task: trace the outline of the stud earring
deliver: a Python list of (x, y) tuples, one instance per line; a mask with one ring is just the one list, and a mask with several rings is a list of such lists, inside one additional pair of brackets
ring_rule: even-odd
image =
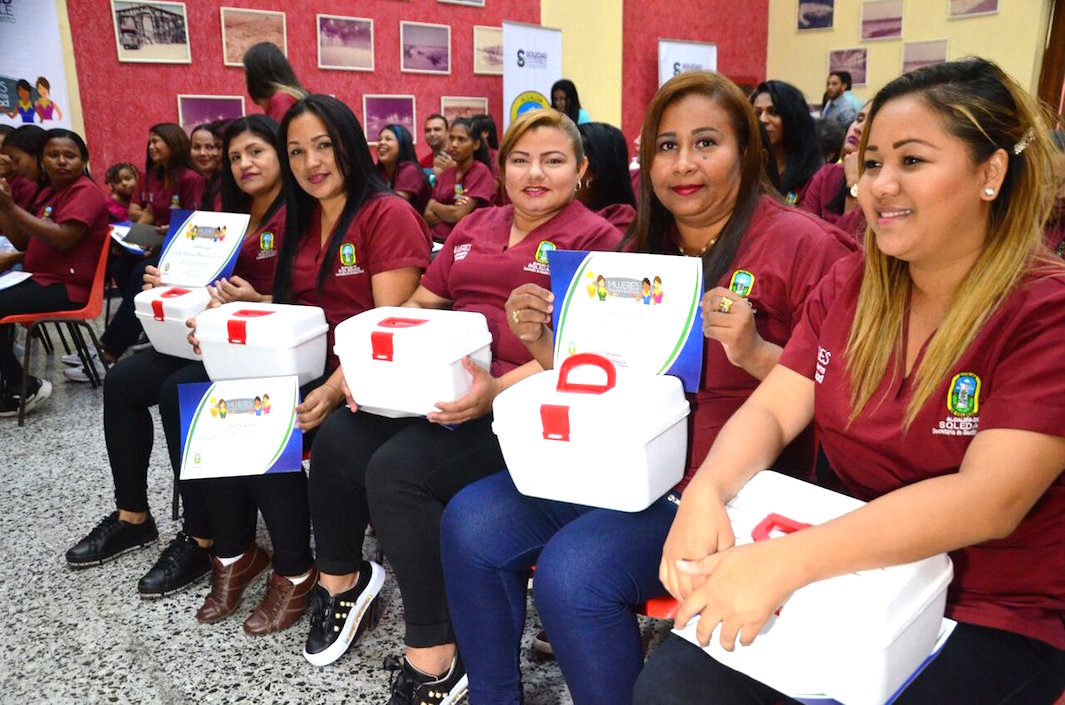
[(994, 189), (990, 187), (985, 187), (983, 191), (984, 195), (988, 197), (993, 197), (995, 194), (995, 189)]

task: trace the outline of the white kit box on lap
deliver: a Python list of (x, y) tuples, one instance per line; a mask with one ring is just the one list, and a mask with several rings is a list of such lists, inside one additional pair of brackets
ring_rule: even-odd
[(190, 360), (198, 360), (202, 357), (196, 353), (186, 339), (189, 332), (186, 321), (197, 316), (205, 310), (211, 299), (207, 287), (186, 287), (162, 285), (140, 292), (134, 299), (135, 313), (153, 347), (160, 353)]

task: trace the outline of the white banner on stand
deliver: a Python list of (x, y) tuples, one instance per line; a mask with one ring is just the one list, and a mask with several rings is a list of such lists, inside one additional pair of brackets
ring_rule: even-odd
[(659, 82), (660, 86), (674, 76), (687, 71), (717, 71), (717, 44), (688, 41), (659, 39), (658, 45), (659, 65)]
[(510, 122), (526, 111), (551, 106), (550, 90), (555, 81), (562, 78), (562, 30), (521, 23), (503, 22), (503, 49), (504, 59), (503, 80), (504, 132), (509, 126)]

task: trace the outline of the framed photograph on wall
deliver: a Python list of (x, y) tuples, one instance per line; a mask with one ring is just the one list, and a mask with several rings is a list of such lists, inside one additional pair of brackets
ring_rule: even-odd
[(485, 7), (485, 0), (438, 0), (439, 3), (461, 5), (475, 7)]
[(450, 40), (450, 26), (402, 21), (400, 25), (400, 44), (401, 72), (435, 74), (451, 74), (450, 55), (451, 51)]
[(244, 53), (252, 46), (261, 42), (270, 42), (276, 44), (287, 57), (286, 21), (284, 12), (226, 7), (220, 7), (224, 65), (229, 66), (241, 66)]
[(122, 62), (167, 63), (191, 63), (186, 5), (182, 2), (167, 2), (112, 0), (111, 5), (118, 60)]
[(450, 96), (442, 96), (440, 103), (440, 113), (445, 116), (449, 124), (456, 118), (470, 118), (476, 115), (488, 114), (488, 99), (484, 97)]
[(198, 125), (218, 120), (231, 120), (245, 116), (245, 101), (244, 96), (178, 94), (177, 98), (178, 112), (178, 122), (189, 134)]
[(851, 74), (853, 86), (865, 86), (867, 79), (867, 49), (865, 47), (834, 50), (830, 50), (828, 57), (828, 68), (825, 74), (837, 71), (846, 71)]
[(999, 10), (999, 0), (949, 0), (948, 19), (960, 19), (986, 15), (997, 14)]
[(868, 0), (862, 3), (861, 18), (861, 41), (900, 39), (902, 35), (903, 0)]
[(908, 42), (903, 43), (902, 60), (902, 72), (906, 73), (921, 67), (946, 62), (948, 54), (948, 39), (943, 39), (935, 40)]
[(797, 14), (796, 29), (799, 31), (821, 29), (832, 29), (834, 21), (834, 6), (835, 0), (799, 0), (797, 8)]
[(374, 32), (372, 19), (334, 16), (318, 14), (317, 20), (318, 64), (319, 69), (332, 69), (358, 71), (374, 71)]
[(367, 142), (371, 144), (376, 144), (381, 130), (388, 124), (398, 124), (408, 129), (417, 143), (417, 132), (415, 128), (415, 95), (363, 95), (364, 128)]
[(474, 74), (503, 75), (503, 51), (502, 28), (497, 27), (474, 25), (473, 30), (474, 62)]

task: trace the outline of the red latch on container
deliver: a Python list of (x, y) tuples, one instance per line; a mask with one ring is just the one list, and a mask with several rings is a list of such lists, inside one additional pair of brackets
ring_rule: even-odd
[(393, 332), (371, 331), (372, 358), (376, 360), (393, 362)]
[(376, 326), (383, 328), (408, 328), (427, 323), (429, 319), (422, 319), (399, 317), (389, 317), (378, 322)]
[[(231, 319), (227, 321), (228, 343), (233, 344), (245, 345), (247, 336), (246, 327), (246, 320), (239, 320)], [(256, 318), (266, 316), (275, 313), (275, 311), (254, 309), (243, 309), (235, 312), (231, 315), (239, 319)]]
[(151, 302), (153, 314), (153, 318), (158, 321), (165, 321), (165, 316), (162, 299), (167, 299), (179, 297), (190, 292), (190, 290), (185, 288), (179, 288), (175, 287), (163, 292), (158, 299), (156, 299)]
[(570, 441), (569, 406), (542, 404), (540, 410), (544, 440)]
[(776, 530), (786, 533), (792, 533), (799, 530), (810, 527), (812, 525), (791, 519), (775, 513), (769, 513), (752, 531), (751, 536), (754, 541), (759, 541), (769, 539), (772, 531)]

